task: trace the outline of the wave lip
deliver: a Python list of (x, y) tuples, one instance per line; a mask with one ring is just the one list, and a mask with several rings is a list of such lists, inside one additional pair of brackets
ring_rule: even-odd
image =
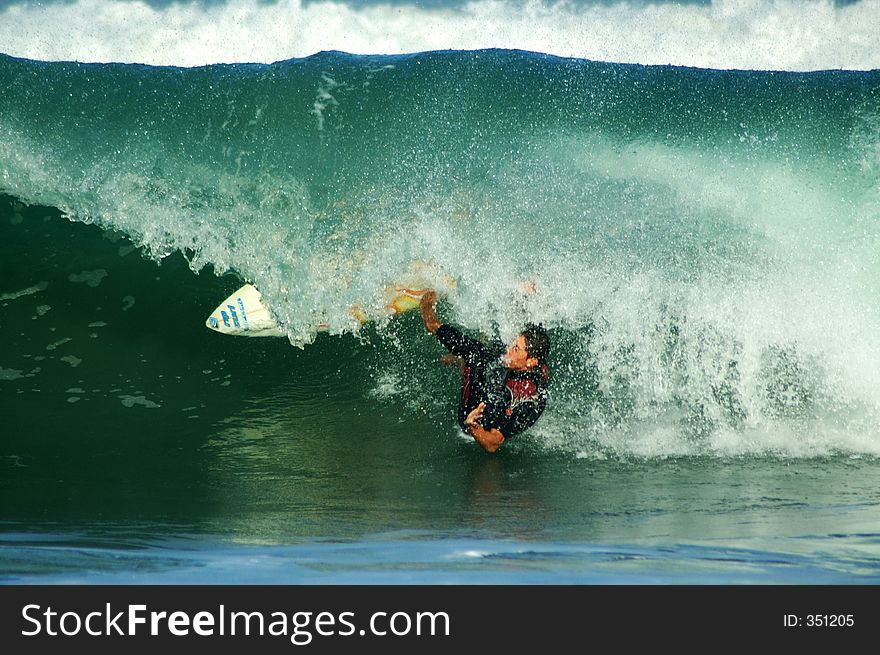
[(593, 2), (589, 0), (563, 0), (549, 4), (535, 0), (479, 0), (421, 5), (404, 2), (366, 3), (292, 0), (171, 3), (156, 0), (133, 2), (126, 0), (78, 0), (45, 4), (11, 3), (0, 15), (0, 40), (7, 55), (46, 61), (118, 62), (160, 65), (196, 66), (214, 63), (275, 62), (331, 49), (362, 54), (397, 54), (444, 49), (471, 50), (491, 48), (518, 49), (577, 58), (624, 63), (692, 66), (697, 68), (801, 71), (835, 69), (868, 70), (880, 68), (880, 50), (877, 46), (876, 25), (880, 24), (880, 2), (866, 0), (842, 5), (829, 0), (720, 0), (709, 4), (691, 3)]

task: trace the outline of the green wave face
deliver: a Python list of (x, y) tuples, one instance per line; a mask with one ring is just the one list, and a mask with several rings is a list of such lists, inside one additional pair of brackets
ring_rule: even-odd
[[(509, 339), (525, 319), (544, 322), (556, 332), (554, 414), (538, 430), (564, 444), (570, 426), (605, 446), (640, 452), (723, 450), (733, 435), (815, 431), (849, 435), (832, 440), (833, 448), (880, 452), (880, 75), (876, 72), (771, 73), (602, 64), (516, 51), (433, 52), (405, 56), (352, 56), (334, 51), (272, 65), (213, 66), (183, 69), (25, 61), (0, 56), (0, 191), (29, 204), (56, 206), (70, 218), (124, 233), (156, 259), (183, 251), (193, 270), (233, 271), (258, 285), (295, 344), (314, 341), (317, 322), (328, 322), (332, 334), (362, 329), (351, 317), (350, 306), (382, 306), (382, 290), (414, 260), (431, 260), (459, 281), (442, 306), (443, 318)], [(392, 355), (384, 365), (388, 375), (405, 371), (409, 358)], [(651, 425), (652, 440), (628, 441), (633, 426)], [(537, 293), (519, 291), (523, 279), (536, 282)]]

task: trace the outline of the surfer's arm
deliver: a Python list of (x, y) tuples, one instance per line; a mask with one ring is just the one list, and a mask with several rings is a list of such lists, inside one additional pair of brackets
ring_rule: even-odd
[(484, 348), (480, 342), (465, 335), (455, 327), (442, 324), (437, 316), (435, 307), (437, 300), (436, 293), (432, 290), (427, 290), (420, 299), (420, 314), (426, 329), (431, 333), (436, 335), (441, 344), (453, 354), (467, 359)]
[(468, 431), (486, 452), (493, 453), (502, 445), (505, 440), (503, 433), (497, 428), (486, 429), (478, 422), (482, 417), (483, 410), (485, 409), (486, 403), (482, 401), (474, 410), (470, 412), (464, 422)]
[(494, 453), (504, 443), (505, 439), (502, 433), (496, 428), (487, 430), (478, 425), (469, 427), (469, 432), (485, 451), (489, 453)]
[(468, 337), (456, 327), (444, 324), (439, 326), (435, 334), (442, 345), (452, 354), (461, 357), (466, 361), (470, 363), (480, 359), (492, 359), (494, 353), (488, 350), (485, 346), (475, 339)]

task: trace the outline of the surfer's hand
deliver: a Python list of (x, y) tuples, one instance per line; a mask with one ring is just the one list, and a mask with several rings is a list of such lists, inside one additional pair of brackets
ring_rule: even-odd
[(469, 427), (473, 425), (479, 421), (482, 417), (486, 404), (485, 402), (481, 402), (476, 408), (469, 413), (464, 422), (465, 426)]
[(436, 315), (435, 308), (437, 297), (434, 290), (428, 288), (422, 296), (420, 300), (420, 311), (422, 319), (426, 328), (430, 333), (434, 334), (442, 326)]

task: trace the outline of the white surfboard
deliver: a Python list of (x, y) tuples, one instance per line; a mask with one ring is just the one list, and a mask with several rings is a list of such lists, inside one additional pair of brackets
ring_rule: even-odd
[[(255, 337), (271, 336), (282, 337), (286, 335), (259, 292), (252, 284), (245, 284), (222, 302), (211, 314), (206, 321), (206, 326), (213, 331), (229, 335)], [(387, 316), (417, 310), (422, 295), (430, 288), (435, 288), (438, 294), (443, 295), (456, 287), (455, 281), (432, 265), (419, 261), (410, 263), (397, 284), (384, 288), (385, 305), (381, 313)], [(360, 307), (351, 307), (351, 314), (363, 324), (376, 318)], [(322, 331), (327, 329), (327, 324), (318, 324), (315, 330)]]
[(263, 301), (260, 293), (252, 284), (245, 284), (222, 302), (211, 314), (206, 321), (206, 326), (211, 329), (222, 334), (250, 336), (254, 337), (261, 336), (285, 336), (267, 305)]

